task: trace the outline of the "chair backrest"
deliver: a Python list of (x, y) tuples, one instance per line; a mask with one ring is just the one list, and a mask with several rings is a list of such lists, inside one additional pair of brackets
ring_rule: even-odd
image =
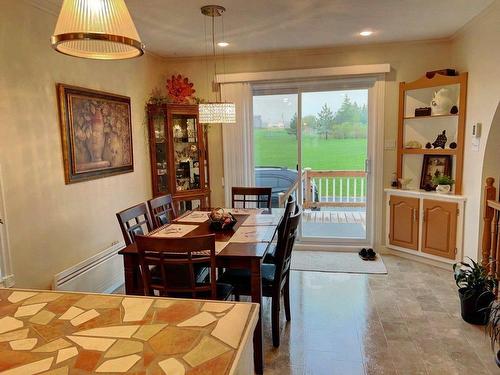
[[(215, 234), (183, 238), (171, 238), (137, 235), (136, 240), (145, 295), (154, 295), (154, 291), (158, 291), (160, 296), (192, 298), (207, 298), (216, 299), (216, 281)], [(196, 266), (210, 266), (210, 281), (205, 283), (198, 283), (195, 271)]]
[(289, 274), (291, 262), (292, 251), (297, 235), (302, 212), (301, 208), (299, 206), (298, 212), (290, 215), (290, 216), (285, 227), (285, 245), (276, 249), (276, 268), (274, 281), (280, 281), (275, 283), (275, 287), (281, 289)]
[(285, 233), (287, 221), (288, 221), (292, 212), (293, 212), (296, 201), (295, 200), (292, 196), (291, 197), (290, 195), (285, 204), (285, 209), (283, 215), (280, 220), (277, 227), (277, 232), (278, 236), (277, 241), (277, 245), (278, 247), (286, 245), (285, 244)]
[(149, 200), (147, 203), (152, 217), (154, 227), (157, 228), (163, 225), (167, 224), (172, 220), (176, 218), (176, 213), (173, 200), (171, 194), (160, 196)]
[(153, 225), (151, 219), (148, 209), (145, 203), (142, 203), (124, 210), (116, 214), (122, 233), (126, 245), (129, 245), (135, 242), (135, 236), (149, 233), (153, 229)]
[(271, 203), (272, 187), (232, 187), (232, 208), (264, 208), (271, 209)]

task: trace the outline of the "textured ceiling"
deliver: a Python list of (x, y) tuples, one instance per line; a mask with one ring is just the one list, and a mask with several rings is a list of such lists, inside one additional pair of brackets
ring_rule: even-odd
[[(435, 39), (450, 37), (475, 16), (488, 6), (494, 0), (273, 0), (219, 0), (215, 3), (225, 6), (227, 10), (224, 17), (225, 38), (230, 44), (225, 53), (235, 53), (304, 48), (315, 48), (357, 44)], [(125, 0), (143, 41), (149, 51), (162, 56), (187, 56), (204, 55), (206, 50), (205, 35), (205, 22), (211, 22), (200, 13), (200, 7), (211, 2), (196, 0)], [(31, 4), (57, 14), (62, 0), (26, 0)], [(372, 37), (363, 38), (357, 34), (364, 29), (374, 30)]]

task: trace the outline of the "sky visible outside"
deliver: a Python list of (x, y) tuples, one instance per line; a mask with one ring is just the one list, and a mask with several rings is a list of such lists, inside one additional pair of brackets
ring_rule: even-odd
[[(297, 111), (297, 94), (289, 94), (287, 95), (266, 95), (253, 97), (253, 112), (254, 116), (261, 116), (263, 124), (270, 123), (277, 123), (282, 122), (286, 125)], [(360, 90), (330, 91), (328, 92), (311, 92), (303, 93), (302, 98), (302, 116), (315, 115), (321, 111), (321, 107), (326, 103), (334, 113), (339, 109), (343, 101), (345, 95), (347, 94), (351, 101), (356, 103), (360, 106), (368, 104), (368, 90), (362, 89)]]

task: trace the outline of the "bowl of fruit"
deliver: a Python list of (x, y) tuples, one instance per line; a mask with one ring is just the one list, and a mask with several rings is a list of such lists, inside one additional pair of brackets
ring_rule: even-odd
[(229, 212), (225, 212), (224, 208), (214, 208), (208, 215), (210, 222), (210, 229), (217, 231), (221, 231), (228, 230), (233, 228), (237, 221), (233, 215)]

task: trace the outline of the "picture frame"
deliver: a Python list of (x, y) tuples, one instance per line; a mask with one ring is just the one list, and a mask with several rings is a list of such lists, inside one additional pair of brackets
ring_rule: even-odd
[(130, 97), (79, 87), (58, 83), (56, 87), (57, 91), (65, 180), (67, 184), (112, 176), (124, 173), (133, 172), (133, 151)]
[(436, 186), (432, 182), (432, 177), (442, 175), (451, 176), (452, 168), (452, 155), (424, 155), (422, 166), (421, 174), (420, 189), (429, 190), (433, 190)]

